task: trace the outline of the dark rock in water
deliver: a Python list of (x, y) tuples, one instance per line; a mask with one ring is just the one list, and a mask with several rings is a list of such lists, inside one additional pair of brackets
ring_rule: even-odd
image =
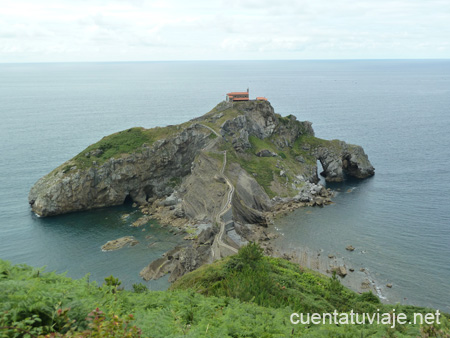
[(385, 285), (387, 286), (385, 287), (392, 288), (393, 285), (390, 283), (389, 283)]
[(347, 270), (345, 266), (335, 266), (331, 268), (331, 271), (336, 272), (336, 274), (340, 276), (341, 277), (345, 277), (347, 274)]
[(365, 279), (361, 284), (361, 289), (370, 289), (371, 285), (371, 282), (367, 279)]
[(347, 251), (354, 251), (355, 249), (352, 245), (348, 245), (346, 248)]
[(134, 246), (136, 245), (140, 242), (133, 237), (134, 236), (124, 236), (126, 237), (122, 237), (115, 240), (109, 241), (101, 247), (102, 251), (112, 251), (120, 249), (127, 245)]

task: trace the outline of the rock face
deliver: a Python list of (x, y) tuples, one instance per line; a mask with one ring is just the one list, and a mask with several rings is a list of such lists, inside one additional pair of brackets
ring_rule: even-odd
[(274, 113), (272, 106), (267, 104), (251, 103), (241, 107), (244, 114), (236, 117), (225, 122), (224, 123), (221, 128), (221, 133), (224, 138), (231, 141), (232, 145), (236, 150), (241, 151), (251, 148), (251, 145), (249, 141), (249, 136), (252, 135), (261, 139), (271, 136), (277, 125), (278, 120)]
[(142, 203), (150, 196), (161, 197), (171, 193), (173, 189), (170, 183), (170, 179), (182, 177), (190, 173), (191, 165), (195, 157), (204, 146), (209, 142), (209, 131), (197, 126), (186, 128), (179, 133), (172, 137), (156, 141), (150, 146), (143, 145), (138, 152), (127, 154), (119, 158), (112, 158), (102, 165), (74, 171), (51, 173), (43, 177), (34, 185), (29, 194), (29, 202), (34, 212), (40, 216), (48, 216), (89, 209), (123, 204), (127, 198)]
[(169, 273), (170, 273), (169, 282), (173, 282), (174, 281), (183, 275), (196, 269), (202, 265), (211, 261), (211, 248), (217, 231), (212, 228), (207, 229), (202, 231), (198, 238), (194, 242), (191, 246), (178, 247), (168, 252), (162, 257), (152, 262), (147, 266), (141, 270), (140, 275), (143, 279), (148, 280), (157, 279)]
[(246, 171), (236, 164), (231, 164), (227, 173), (230, 178), (235, 182), (235, 192), (232, 200), (233, 212), (233, 219), (241, 223), (244, 223), (266, 225), (266, 220), (263, 214), (264, 211), (268, 211), (272, 207), (272, 202), (266, 193), (252, 176), (247, 173)]
[[(295, 116), (291, 115), (282, 119), (276, 115), (273, 108), (268, 102), (244, 102), (240, 104), (240, 108), (243, 114), (228, 120), (221, 125), (221, 133), (224, 138), (232, 143), (235, 150), (241, 152), (252, 147), (248, 137), (254, 136), (260, 139), (265, 139), (275, 134), (274, 143), (281, 148), (291, 146), (300, 135), (314, 135), (311, 123), (307, 121), (303, 122), (298, 122)], [(277, 155), (267, 149), (262, 149), (257, 156), (264, 157)]]
[(317, 159), (321, 162), (324, 170), (321, 174), (329, 182), (340, 182), (344, 180), (344, 174), (358, 178), (365, 178), (374, 175), (374, 169), (369, 160), (362, 147), (355, 145), (350, 145), (342, 141), (333, 141), (331, 146), (326, 147), (320, 146), (314, 149), (313, 153)]
[(223, 177), (218, 174), (221, 167), (221, 162), (217, 159), (200, 154), (193, 162), (191, 166), (191, 174), (184, 180), (179, 189), (179, 194), (183, 207), (188, 218), (199, 221), (207, 219), (212, 222), (214, 215), (219, 212), (222, 207), (223, 199), (227, 190), (227, 186)]

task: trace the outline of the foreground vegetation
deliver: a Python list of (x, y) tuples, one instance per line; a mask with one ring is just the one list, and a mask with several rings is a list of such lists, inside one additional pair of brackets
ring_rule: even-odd
[(188, 274), (172, 286), (172, 290), (163, 292), (148, 291), (143, 284), (133, 285), (133, 291), (120, 290), (120, 281), (111, 276), (100, 286), (90, 281), (88, 276), (79, 280), (74, 280), (59, 274), (43, 272), (42, 270), (23, 265), (14, 266), (7, 262), (0, 261), (0, 337), (7, 337), (259, 337), (450, 337), (450, 324), (448, 315), (441, 317), (441, 325), (406, 325), (390, 328), (385, 325), (292, 325), (289, 320), (291, 312), (332, 312), (335, 308), (340, 312), (353, 310), (363, 312), (377, 311), (388, 312), (393, 309), (411, 316), (413, 312), (434, 312), (433, 310), (408, 306), (380, 304), (378, 299), (370, 293), (359, 295), (341, 286), (337, 278), (330, 279), (314, 272), (305, 270), (285, 260), (263, 257), (258, 245), (251, 245), (241, 250), (239, 254)]

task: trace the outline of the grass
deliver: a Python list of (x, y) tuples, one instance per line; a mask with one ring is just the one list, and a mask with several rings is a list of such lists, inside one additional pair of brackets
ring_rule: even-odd
[[(100, 165), (109, 159), (124, 153), (129, 153), (134, 151), (145, 143), (152, 143), (153, 139), (149, 133), (145, 133), (144, 128), (130, 128), (130, 129), (113, 134), (105, 137), (98, 142), (88, 147), (82, 152), (76, 156), (73, 159), (78, 168), (84, 168), (91, 165), (94, 160)], [(90, 155), (91, 151), (100, 150), (101, 154), (97, 156)]]
[(83, 169), (91, 167), (94, 161), (99, 165), (104, 163), (111, 158), (117, 158), (124, 154), (139, 152), (143, 145), (151, 146), (155, 141), (169, 137), (182, 130), (181, 126), (174, 126), (158, 127), (150, 129), (145, 129), (141, 127), (135, 127), (106, 136), (99, 141), (91, 145), (58, 169), (66, 173), (74, 166), (78, 169)]
[[(236, 156), (237, 161), (241, 166), (246, 171), (255, 178), (259, 185), (261, 185), (270, 198), (274, 198), (277, 194), (271, 189), (271, 185), (274, 180), (274, 174), (277, 169), (275, 166), (276, 164), (276, 159), (274, 158), (253, 156), (248, 160), (238, 156)], [(255, 172), (256, 176), (254, 174)]]
[[(358, 294), (342, 286), (336, 275), (330, 278), (280, 258), (264, 257), (261, 250), (257, 244), (252, 243), (240, 249), (238, 254), (206, 266), (184, 276), (171, 286), (171, 290), (191, 290), (209, 297), (230, 297), (246, 303), (250, 303), (268, 308), (288, 308), (299, 313), (332, 313), (335, 309), (340, 313), (347, 313), (352, 310), (356, 313), (392, 313), (394, 308), (397, 313), (405, 313), (407, 317), (407, 322), (412, 321), (415, 313), (436, 313), (430, 309), (406, 305), (398, 305), (381, 304), (380, 300), (370, 292)], [(342, 335), (348, 337), (393, 337), (416, 336), (421, 332), (419, 325), (398, 325), (395, 329), (372, 325), (358, 325), (359, 334)], [(444, 315), (443, 326), (424, 329), (422, 326), (422, 332), (441, 332), (430, 337), (450, 337), (449, 315)], [(334, 336), (342, 336), (336, 332)], [(421, 337), (429, 337), (424, 333)], [(341, 333), (345, 332), (344, 326)]]
[(381, 312), (403, 312), (410, 321), (413, 312), (430, 313), (436, 310), (403, 305), (380, 304), (377, 298), (370, 294), (359, 295), (343, 287), (338, 280), (329, 278), (284, 260), (261, 256), (262, 252), (256, 244), (241, 248), (238, 254), (205, 266), (184, 276), (172, 286), (170, 291), (148, 291), (143, 284), (133, 285), (134, 292), (121, 289), (119, 280), (111, 276), (101, 285), (89, 281), (89, 276), (78, 280), (24, 265), (16, 265), (0, 260), (0, 337), (40, 336), (65, 337), (150, 337), (154, 338), (199, 337), (407, 337), (450, 337), (450, 323), (448, 314), (441, 315), (441, 324), (427, 325), (398, 325), (392, 329), (385, 325), (336, 325), (330, 324), (308, 325), (292, 325), (289, 320), (291, 313), (330, 312), (335, 311), (348, 312), (349, 307), (356, 311), (372, 312), (379, 308)]
[(172, 188), (176, 188), (175, 187), (180, 185), (182, 181), (182, 178), (180, 177), (173, 177), (169, 180), (169, 184)]
[[(253, 177), (262, 187), (270, 198), (277, 196), (294, 196), (297, 192), (291, 185), (296, 179), (295, 175), (303, 174), (304, 167), (294, 158), (301, 153), (288, 148), (283, 151), (279, 150), (269, 137), (263, 140), (251, 135), (249, 139), (251, 146), (244, 154), (236, 152), (229, 142), (221, 144), (221, 150), (227, 150), (227, 155), (231, 162), (236, 162)], [(255, 154), (264, 149), (266, 149), (279, 155), (278, 157), (259, 157)], [(285, 184), (285, 178), (278, 177), (281, 171), (279, 164), (285, 169), (289, 184)], [(304, 183), (300, 182), (295, 186), (299, 187)], [(304, 153), (305, 158), (312, 157)], [(315, 159), (310, 163), (315, 163)]]
[(172, 290), (192, 289), (204, 295), (220, 297), (224, 296), (235, 298), (245, 302), (252, 302), (263, 307), (282, 308), (288, 306), (301, 312), (331, 312), (335, 309), (346, 312), (352, 309), (361, 312), (376, 311), (381, 305), (377, 297), (370, 293), (360, 295), (342, 286), (337, 278), (330, 278), (280, 258), (265, 257), (258, 253), (258, 244), (251, 244), (240, 249), (239, 254), (210, 265), (206, 265), (176, 281), (171, 287)]

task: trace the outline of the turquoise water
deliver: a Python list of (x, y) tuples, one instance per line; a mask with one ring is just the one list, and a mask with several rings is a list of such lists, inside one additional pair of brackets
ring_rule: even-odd
[[(333, 206), (298, 210), (276, 224), (283, 236), (279, 239), (283, 245), (293, 247), (303, 245), (347, 256), (355, 265), (367, 267), (380, 283), (393, 282), (393, 290), (383, 290), (389, 300), (434, 307), (450, 312), (450, 263), (450, 185), (448, 178), (450, 163), (450, 61), (274, 61), (244, 62), (185, 62), (34, 64), (0, 65), (0, 142), (0, 258), (41, 267), (46, 264), (49, 270), (68, 271), (68, 276), (79, 277), (91, 272), (91, 279), (100, 280), (113, 273), (128, 285), (141, 281), (137, 275), (141, 268), (182, 240), (155, 225), (144, 232), (130, 227), (119, 218), (131, 207), (122, 207), (41, 219), (31, 213), (27, 204), (27, 193), (36, 180), (105, 135), (134, 126), (152, 127), (183, 122), (207, 112), (224, 98), (226, 92), (250, 88), (250, 96), (267, 96), (278, 114), (295, 114), (298, 119), (312, 121), (317, 137), (343, 139), (363, 146), (376, 169), (376, 176), (364, 181), (348, 181), (333, 187), (340, 190)], [(129, 234), (135, 235), (142, 242), (137, 246), (110, 253), (101, 252), (100, 246), (108, 240)], [(165, 280), (151, 285), (153, 289), (167, 287)], [(348, 243), (358, 248), (351, 254), (344, 251)], [(145, 239), (152, 234), (156, 239)]]

